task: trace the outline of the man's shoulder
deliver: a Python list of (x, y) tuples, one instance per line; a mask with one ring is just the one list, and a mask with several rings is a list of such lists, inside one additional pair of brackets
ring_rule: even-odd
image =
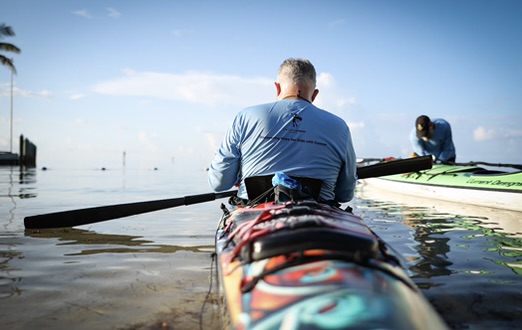
[(436, 124), (440, 124), (449, 125), (449, 122), (446, 120), (442, 118), (436, 118), (431, 121), (435, 123)]
[(331, 112), (318, 107), (314, 106), (314, 111), (316, 111), (318, 115), (325, 119), (330, 120), (334, 122), (338, 122), (340, 124), (346, 125), (346, 121), (344, 119), (337, 115)]
[(246, 107), (239, 111), (238, 115), (245, 115), (254, 114), (258, 112), (264, 112), (268, 109), (270, 109), (274, 107), (275, 102), (270, 102), (272, 103), (264, 103), (252, 105)]
[(438, 119), (433, 119), (432, 121), (434, 124), (436, 129), (437, 127), (442, 130), (447, 131), (451, 130), (451, 126), (447, 120), (440, 118), (436, 118)]
[(256, 104), (245, 107), (242, 111), (247, 111), (251, 109), (263, 109), (273, 107), (277, 102), (273, 101), (275, 102), (269, 102)]

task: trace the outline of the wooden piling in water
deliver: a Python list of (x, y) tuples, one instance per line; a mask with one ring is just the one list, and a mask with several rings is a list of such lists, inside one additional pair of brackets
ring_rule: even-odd
[(10, 152), (0, 152), (0, 165), (11, 166), (15, 166), (17, 165), (25, 167), (36, 167), (36, 161), (37, 149), (36, 145), (22, 135), (20, 135), (19, 146), (19, 154), (14, 153)]

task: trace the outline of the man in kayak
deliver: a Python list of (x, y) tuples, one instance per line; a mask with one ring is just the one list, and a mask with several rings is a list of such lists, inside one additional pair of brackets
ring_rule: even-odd
[(412, 157), (432, 155), (434, 162), (447, 163), (455, 162), (456, 158), (456, 153), (454, 144), (452, 138), (452, 134), (450, 125), (445, 119), (435, 119), (432, 121), (427, 115), (421, 115), (416, 120), (414, 129), (410, 132), (410, 139), (413, 150)]
[(304, 59), (289, 58), (283, 62), (279, 68), (275, 85), (277, 98), (275, 102), (252, 106), (244, 109), (237, 114), (231, 126), (225, 135), (212, 161), (208, 171), (208, 181), (214, 191), (226, 191), (237, 185), (239, 198), (247, 200), (258, 196), (247, 196), (244, 180), (248, 177), (270, 175), (279, 172), (292, 176), (320, 179), (322, 183), (319, 198), (325, 201), (348, 202), (353, 198), (357, 179), (356, 174), (356, 157), (349, 128), (343, 119), (312, 104), (319, 92), (316, 86), (316, 71), (311, 62)]

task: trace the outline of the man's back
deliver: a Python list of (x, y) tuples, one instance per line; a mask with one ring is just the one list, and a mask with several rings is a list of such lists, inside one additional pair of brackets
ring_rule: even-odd
[(446, 120), (439, 118), (431, 120), (433, 126), (433, 131), (428, 140), (424, 141), (416, 135), (416, 127), (410, 133), (410, 139), (413, 150), (418, 156), (433, 155), (437, 161), (446, 162), (451, 161), (455, 161), (456, 156), (456, 152), (452, 137), (452, 133), (450, 124)]
[(322, 179), (321, 198), (325, 200), (337, 200), (343, 202), (351, 200), (356, 181), (354, 164), (355, 154), (352, 145), (350, 132), (346, 124), (342, 119), (303, 100), (284, 100), (246, 108), (237, 115), (231, 128), (225, 137), (209, 170), (209, 183), (217, 191), (230, 189), (239, 179), (232, 173), (241, 173), (241, 182), (238, 195), (243, 198), (247, 198), (243, 181), (245, 177), (273, 174), (277, 172), (283, 172), (289, 175)]
[(320, 198), (327, 201), (347, 202), (353, 198), (356, 182), (356, 158), (351, 139), (350, 132), (345, 122), (340, 118), (316, 107), (312, 104), (319, 92), (316, 86), (316, 70), (310, 61), (303, 59), (288, 58), (280, 66), (275, 84), (277, 101), (244, 109), (236, 117), (231, 127), (225, 136), (210, 166), (208, 177), (210, 186), (216, 191), (225, 191), (239, 184), (238, 197), (245, 199), (254, 198), (258, 196), (247, 196), (244, 180), (248, 177), (268, 175), (283, 172), (288, 175), (320, 179), (322, 183)]

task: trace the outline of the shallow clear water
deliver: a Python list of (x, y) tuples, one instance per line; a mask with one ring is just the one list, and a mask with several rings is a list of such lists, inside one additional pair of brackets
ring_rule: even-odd
[[(179, 197), (209, 193), (205, 170), (173, 168), (153, 170), (45, 170), (35, 169), (21, 172), (17, 167), (0, 167), (0, 323), (4, 329), (159, 329), (219, 329), (214, 290), (209, 293), (211, 283), (211, 255), (213, 248), (215, 226), (221, 214), (219, 206), (225, 199), (189, 206), (184, 206), (67, 229), (24, 230), (23, 218), (27, 216), (90, 207)], [(401, 254), (412, 277), (452, 329), (516, 329), (522, 322), (522, 213), (511, 212), (407, 198), (394, 194), (383, 195), (360, 184), (356, 198), (351, 204), (356, 214), (362, 215), (372, 229)]]

